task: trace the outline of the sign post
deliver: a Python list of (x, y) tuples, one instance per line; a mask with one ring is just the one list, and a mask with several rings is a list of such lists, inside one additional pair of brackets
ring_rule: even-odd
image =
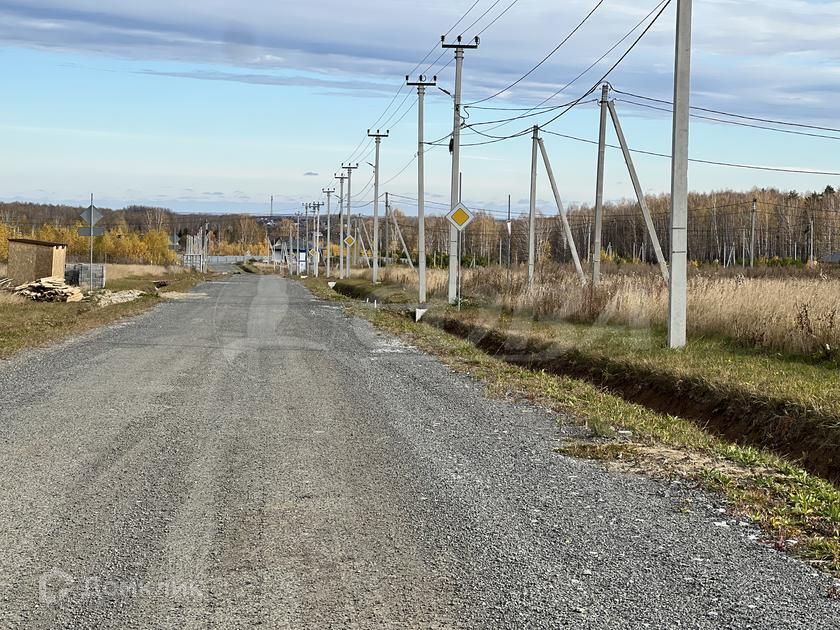
[(89, 288), (93, 292), (93, 251), (94, 237), (104, 235), (104, 229), (93, 227), (102, 219), (103, 215), (95, 208), (93, 194), (91, 194), (90, 206), (80, 214), (81, 219), (86, 223), (88, 227), (79, 229), (79, 234), (83, 236), (88, 236), (90, 240), (89, 257)]
[(459, 202), (446, 216), (447, 221), (453, 226), (456, 231), (458, 236), (457, 243), (455, 250), (456, 259), (454, 262), (450, 261), (450, 269), (455, 269), (457, 280), (457, 298), (458, 310), (460, 310), (461, 304), (461, 267), (460, 262), (463, 239), (463, 233), (466, 227), (474, 220), (475, 216), (467, 207)]

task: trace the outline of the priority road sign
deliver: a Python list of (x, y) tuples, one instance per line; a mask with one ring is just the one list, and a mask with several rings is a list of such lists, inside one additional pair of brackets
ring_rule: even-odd
[(348, 247), (352, 247), (355, 244), (356, 240), (352, 235), (348, 235), (344, 240), (344, 242)]
[(447, 220), (459, 231), (463, 231), (473, 220), (475, 216), (471, 211), (462, 204), (459, 204), (454, 207), (450, 213), (446, 215)]
[(101, 220), (103, 216), (95, 207), (91, 205), (80, 214), (80, 216), (84, 222), (91, 226), (95, 225)]

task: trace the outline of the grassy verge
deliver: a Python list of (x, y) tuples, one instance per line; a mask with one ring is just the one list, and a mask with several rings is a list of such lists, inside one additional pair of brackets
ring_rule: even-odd
[(142, 312), (159, 303), (160, 299), (154, 292), (154, 280), (165, 280), (170, 283), (161, 291), (186, 291), (207, 277), (201, 274), (189, 273), (179, 273), (162, 276), (144, 276), (123, 278), (110, 284), (108, 288), (114, 290), (140, 289), (149, 293), (135, 301), (101, 307), (86, 302), (76, 303), (43, 303), (14, 299), (0, 299), (0, 359), (6, 358), (23, 348), (43, 346), (65, 338)]
[(343, 303), (351, 313), (368, 318), (375, 325), (397, 335), (421, 349), (439, 356), (450, 367), (473, 375), (486, 383), (488, 394), (506, 398), (524, 398), (563, 412), (590, 428), (591, 438), (564, 446), (564, 451), (570, 455), (604, 460), (609, 466), (656, 475), (679, 476), (691, 479), (727, 496), (734, 512), (757, 523), (764, 531), (767, 541), (779, 548), (796, 554), (840, 577), (840, 490), (826, 479), (809, 473), (792, 461), (764, 449), (742, 444), (705, 430), (694, 421), (629, 401), (588, 380), (518, 365), (483, 351), (469, 339), (454, 335), (428, 323), (415, 323), (402, 313), (387, 309), (375, 309), (330, 290), (323, 281), (308, 279), (304, 282), (316, 295)]

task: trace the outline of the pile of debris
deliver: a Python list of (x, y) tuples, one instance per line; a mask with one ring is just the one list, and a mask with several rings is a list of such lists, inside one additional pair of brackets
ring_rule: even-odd
[(66, 284), (62, 278), (54, 277), (47, 277), (15, 287), (14, 293), (21, 296), (35, 301), (44, 302), (80, 302), (83, 298), (83, 293), (79, 288)]
[(0, 276), (0, 289), (3, 289), (12, 290), (13, 280), (10, 278)]
[(91, 299), (96, 305), (101, 307), (134, 301), (145, 295), (145, 292), (138, 290), (127, 290), (115, 292), (105, 290), (94, 295)]

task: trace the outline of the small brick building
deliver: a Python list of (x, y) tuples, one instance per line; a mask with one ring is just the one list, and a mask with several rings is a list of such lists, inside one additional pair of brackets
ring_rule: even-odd
[(18, 285), (46, 277), (55, 277), (64, 278), (67, 244), (19, 238), (9, 239), (7, 275)]

